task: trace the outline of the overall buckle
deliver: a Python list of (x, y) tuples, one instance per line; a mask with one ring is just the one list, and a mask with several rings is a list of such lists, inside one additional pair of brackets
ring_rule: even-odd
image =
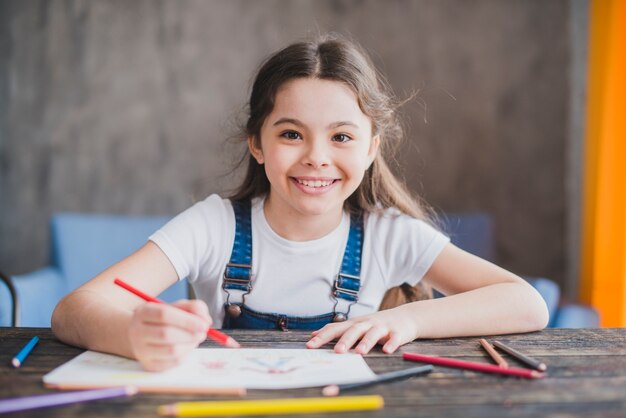
[[(242, 290), (243, 291), (250, 292), (251, 288), (251, 265), (231, 263), (228, 263), (225, 269), (223, 274), (223, 278), (222, 289), (226, 291), (230, 289)], [(247, 277), (243, 277), (243, 275), (238, 275), (238, 277), (230, 272), (230, 268), (241, 269), (247, 269)]]
[(335, 297), (355, 302), (358, 300), (358, 294), (360, 287), (360, 277), (343, 273), (338, 273), (333, 285), (333, 294)]

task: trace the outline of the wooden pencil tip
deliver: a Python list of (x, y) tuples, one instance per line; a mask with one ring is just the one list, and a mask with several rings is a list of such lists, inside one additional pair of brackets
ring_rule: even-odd
[(330, 385), (323, 388), (322, 393), (323, 395), (328, 397), (335, 396), (339, 395), (340, 391), (339, 387), (336, 385)]
[(229, 337), (226, 341), (225, 346), (229, 348), (241, 348), (241, 345), (235, 340), (231, 337)]
[(175, 415), (175, 406), (173, 405), (162, 405), (157, 408), (158, 415), (165, 416), (171, 416)]
[(541, 372), (536, 371), (532, 371), (530, 374), (531, 377), (537, 379), (544, 378), (545, 376), (545, 374)]
[(126, 389), (126, 393), (128, 396), (132, 396), (138, 393), (139, 391), (139, 389), (135, 386), (129, 385), (131, 386), (126, 386), (125, 391)]

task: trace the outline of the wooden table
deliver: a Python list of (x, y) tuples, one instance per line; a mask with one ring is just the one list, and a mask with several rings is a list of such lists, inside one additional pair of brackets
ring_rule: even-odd
[[(484, 374), (436, 366), (431, 375), (350, 392), (355, 395), (378, 394), (384, 396), (386, 407), (379, 411), (342, 414), (329, 414), (324, 416), (366, 417), (530, 417), (626, 417), (626, 329), (553, 329), (527, 334), (502, 336), (498, 339), (513, 346), (526, 354), (544, 361), (548, 366), (548, 375), (546, 379), (532, 380)], [(0, 328), (0, 399), (27, 395), (54, 392), (42, 386), (42, 376), (83, 351), (56, 341), (49, 329), (19, 328)], [(200, 396), (184, 395), (149, 395), (141, 394), (131, 398), (120, 398), (24, 412), (12, 415), (23, 417), (155, 417), (157, 406), (178, 401), (206, 399)], [(477, 337), (435, 340), (420, 340), (404, 346), (397, 354), (386, 355), (378, 351), (366, 356), (366, 361), (376, 373), (418, 365), (401, 360), (401, 351), (412, 352), (485, 362), (491, 362), (479, 345)], [(307, 333), (292, 331), (233, 331), (229, 333), (245, 347), (303, 348)], [(278, 391), (250, 390), (247, 399), (320, 396), (319, 388)], [(40, 342), (21, 368), (14, 370), (9, 361), (33, 335), (41, 336)], [(511, 360), (511, 366), (520, 366)], [(207, 340), (206, 347), (213, 345)]]

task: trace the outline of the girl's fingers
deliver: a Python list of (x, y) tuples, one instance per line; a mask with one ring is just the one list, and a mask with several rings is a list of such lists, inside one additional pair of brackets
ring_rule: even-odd
[(406, 331), (406, 326), (391, 310), (340, 323), (329, 324), (311, 333), (311, 338), (305, 345), (309, 348), (317, 348), (333, 340), (338, 339), (334, 348), (337, 353), (345, 353), (358, 342), (355, 351), (360, 354), (366, 354), (378, 343), (383, 344), (383, 351), (388, 354), (397, 350), (399, 346), (413, 339), (412, 334)]
[(353, 323), (343, 334), (340, 338), (335, 346), (335, 352), (340, 353), (344, 353), (354, 346), (357, 341), (372, 327), (371, 323), (367, 322), (360, 322), (358, 323)]
[[(134, 356), (138, 359), (145, 369), (151, 371), (160, 371), (176, 366), (182, 359), (205, 339), (209, 321), (204, 318), (181, 308), (162, 304), (147, 303), (137, 308), (134, 315), (129, 328), (129, 337)], [(180, 302), (185, 306), (202, 314), (202, 306)]]
[(209, 322), (208, 323), (207, 327), (211, 325), (213, 321), (210, 316), (207, 304), (201, 300), (196, 299), (192, 300), (181, 300), (174, 303), (171, 305), (188, 312), (196, 315)]
[(197, 347), (198, 343), (188, 343), (186, 344), (141, 344), (137, 354), (137, 358), (145, 369), (152, 371), (163, 370), (178, 365), (191, 351)]
[(389, 338), (383, 346), (382, 350), (386, 353), (390, 354), (396, 351), (399, 346), (403, 343), (398, 333), (393, 331), (390, 334)]
[(326, 325), (321, 329), (317, 331), (316, 335), (307, 342), (306, 345), (307, 348), (318, 348), (323, 345), (332, 341), (337, 338), (344, 333), (344, 331), (350, 327), (350, 323), (346, 322), (340, 323), (334, 323)]
[(143, 323), (140, 331), (144, 337), (144, 341), (149, 344), (153, 344), (176, 343), (180, 344), (191, 343), (196, 343), (205, 339), (206, 335), (204, 332), (191, 332), (181, 328), (170, 326), (157, 325), (150, 323)]
[(169, 361), (182, 358), (195, 348), (195, 344), (169, 344), (165, 345), (157, 344), (151, 344), (147, 343), (143, 348), (150, 355), (146, 355), (152, 360)]
[(383, 327), (372, 327), (361, 339), (361, 340), (355, 349), (356, 352), (360, 354), (366, 354), (381, 340), (389, 334), (389, 330)]
[(166, 360), (160, 359), (149, 359), (140, 361), (141, 365), (147, 371), (156, 372), (163, 371), (177, 366), (181, 363), (179, 359), (170, 359)]
[(206, 331), (209, 325), (207, 321), (197, 315), (188, 312), (173, 306), (162, 304), (147, 303), (138, 308), (137, 313), (140, 317), (142, 322), (157, 325), (167, 325), (177, 327), (192, 333)]

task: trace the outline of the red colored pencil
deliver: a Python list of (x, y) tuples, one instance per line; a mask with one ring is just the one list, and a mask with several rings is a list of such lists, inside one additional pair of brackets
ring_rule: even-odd
[(532, 379), (537, 378), (543, 378), (544, 374), (534, 370), (519, 368), (510, 368), (504, 369), (496, 365), (465, 361), (448, 358), (430, 356), (412, 353), (403, 353), (403, 359), (413, 361), (415, 361), (444, 366), (484, 372), (528, 378)]
[[(233, 338), (217, 330), (212, 328), (208, 328), (207, 332), (207, 336), (222, 345), (233, 348), (238, 348), (241, 346)], [(157, 298), (151, 296), (130, 285), (118, 278), (114, 278), (114, 283), (123, 288), (138, 296), (146, 301), (155, 303), (164, 304), (165, 302)]]

